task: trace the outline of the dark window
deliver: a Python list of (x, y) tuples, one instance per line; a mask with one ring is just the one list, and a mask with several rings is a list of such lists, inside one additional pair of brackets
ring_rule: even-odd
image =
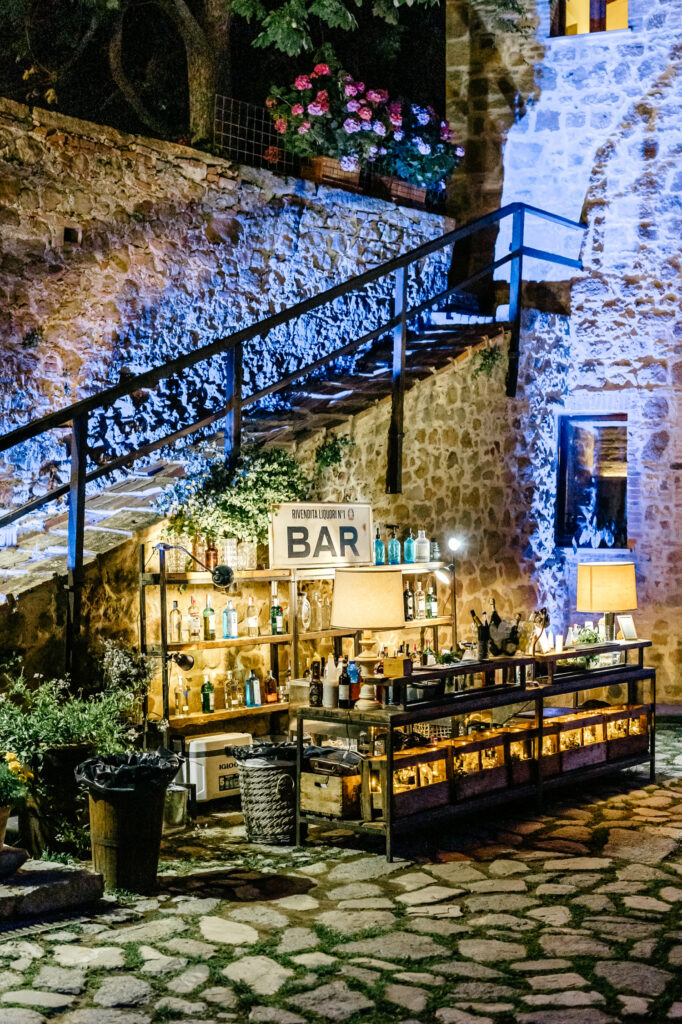
[(77, 228), (65, 226), (63, 238), (65, 243), (75, 244), (79, 244), (79, 232)]
[(627, 546), (627, 418), (625, 414), (603, 415), (559, 416), (559, 436), (556, 541), (557, 545), (581, 548), (623, 548)]
[(551, 25), (550, 34), (554, 36), (575, 35), (619, 29), (626, 29), (628, 25), (628, 0), (551, 0)]

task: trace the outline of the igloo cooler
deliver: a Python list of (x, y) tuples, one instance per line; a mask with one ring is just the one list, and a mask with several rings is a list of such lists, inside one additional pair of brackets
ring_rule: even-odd
[(239, 793), (238, 766), (234, 757), (225, 753), (225, 747), (241, 745), (252, 745), (252, 735), (245, 733), (221, 733), (194, 737), (188, 740), (186, 747), (186, 759), (184, 765), (184, 782), (196, 785), (196, 800), (203, 802), (235, 795)]

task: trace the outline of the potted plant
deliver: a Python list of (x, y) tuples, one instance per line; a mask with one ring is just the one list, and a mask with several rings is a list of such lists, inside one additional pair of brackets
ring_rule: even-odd
[(79, 796), (74, 777), (75, 767), (91, 753), (122, 751), (129, 745), (131, 728), (137, 715), (140, 694), (132, 690), (110, 687), (89, 695), (71, 690), (68, 680), (38, 677), (29, 685), (18, 662), (14, 661), (0, 671), (6, 689), (0, 695), (0, 749), (12, 750), (20, 764), (31, 772), (27, 796), (20, 809), (19, 822), (21, 844), (37, 857), (46, 849), (57, 849), (63, 836), (73, 845), (86, 838), (79, 833), (87, 820), (84, 800)]
[(283, 147), (303, 159), (302, 175), (310, 180), (355, 186), (359, 185), (361, 167), (386, 156), (393, 131), (388, 94), (384, 89), (371, 88), (345, 71), (327, 54), (325, 59), (317, 63), (310, 72), (298, 75), (289, 88), (273, 87), (266, 103), (272, 117), (275, 131), (281, 136)]
[(0, 850), (4, 845), (7, 824), (12, 808), (19, 802), (24, 799), (27, 793), (27, 784), (31, 774), (22, 766), (14, 753), (6, 753), (4, 759), (0, 761)]
[(392, 199), (424, 205), (429, 190), (441, 190), (445, 188), (445, 181), (464, 154), (464, 150), (453, 143), (451, 128), (448, 121), (441, 119), (432, 107), (413, 104), (390, 104), (394, 132), (385, 165), (394, 176), (387, 182)]

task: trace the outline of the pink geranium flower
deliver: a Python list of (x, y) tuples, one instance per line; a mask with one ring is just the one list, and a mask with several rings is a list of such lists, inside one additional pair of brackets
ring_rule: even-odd
[(356, 95), (358, 90), (352, 82), (348, 82), (344, 88), (345, 95), (348, 97), (352, 97)]
[(317, 116), (321, 116), (329, 110), (329, 106), (328, 103), (321, 103), (314, 101), (307, 106), (307, 111), (310, 115)]
[(309, 131), (311, 126), (310, 122), (303, 122), (298, 129), (298, 134), (305, 134)]
[(294, 84), (294, 88), (300, 91), (312, 88), (312, 83), (309, 76), (305, 75), (299, 75), (295, 80)]
[(360, 110), (361, 106), (360, 102), (352, 98), (347, 104), (346, 111), (352, 112), (356, 112)]
[(351, 134), (356, 132), (360, 130), (362, 126), (360, 122), (353, 118), (349, 118), (344, 121), (343, 127), (346, 133)]
[(359, 117), (364, 121), (371, 121), (372, 117), (372, 110), (366, 106), (361, 108), (359, 111)]
[(362, 92), (363, 92), (365, 88), (365, 84), (364, 82), (356, 81), (355, 85), (356, 85), (357, 92), (361, 93)]
[(320, 90), (317, 94), (316, 99), (317, 102), (322, 104), (327, 103), (328, 99), (328, 92), (324, 90)]
[(314, 69), (314, 73), (318, 76), (327, 76), (331, 74), (330, 68), (327, 64), (321, 63), (316, 65)]
[(291, 111), (293, 115), (300, 115), (304, 113), (304, 108), (302, 104), (298, 103), (292, 106)]
[(376, 89), (372, 90), (367, 90), (366, 99), (373, 103), (385, 103), (388, 99), (388, 94), (387, 90), (381, 89)]
[(286, 132), (287, 124), (286, 120), (280, 118), (274, 122), (274, 130), (279, 133), (282, 134)]
[(275, 106), (276, 106), (277, 102), (276, 98), (270, 97), (265, 101), (265, 103), (266, 107), (271, 108)]

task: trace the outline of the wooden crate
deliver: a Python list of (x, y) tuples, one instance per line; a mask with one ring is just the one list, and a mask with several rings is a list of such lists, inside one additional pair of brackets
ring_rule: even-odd
[(538, 730), (529, 724), (519, 724), (505, 730), (504, 734), (506, 747), (505, 757), (507, 762), (509, 786), (523, 785), (533, 782), (537, 779), (537, 764)]
[(558, 775), (561, 771), (561, 758), (559, 750), (559, 735), (560, 731), (558, 725), (544, 721), (543, 726), (542, 751), (542, 775), (544, 778)]
[(479, 733), (476, 739), (465, 737), (453, 740), (453, 799), (459, 801), (488, 792), (507, 787), (508, 783), (508, 771), (505, 755), (505, 738), (503, 732)]
[(639, 705), (630, 707), (621, 706), (605, 711), (607, 760), (616, 760), (647, 752), (649, 748), (649, 742), (651, 709), (651, 705)]
[[(395, 753), (393, 765), (393, 815), (397, 818), (450, 803), (452, 783), (452, 741), (446, 740), (428, 747)], [(370, 821), (385, 815), (387, 797), (389, 790), (387, 758), (383, 755), (367, 759), (361, 764), (362, 774), (362, 785), (361, 802), (363, 819)]]
[(562, 772), (606, 762), (606, 748), (604, 715), (587, 712), (579, 712), (557, 718), (553, 721), (559, 727), (559, 749), (561, 770)]
[(348, 776), (329, 775), (317, 772), (302, 772), (300, 783), (300, 802), (301, 810), (334, 818), (347, 819), (356, 819), (360, 817), (360, 804), (361, 778), (360, 774)]

